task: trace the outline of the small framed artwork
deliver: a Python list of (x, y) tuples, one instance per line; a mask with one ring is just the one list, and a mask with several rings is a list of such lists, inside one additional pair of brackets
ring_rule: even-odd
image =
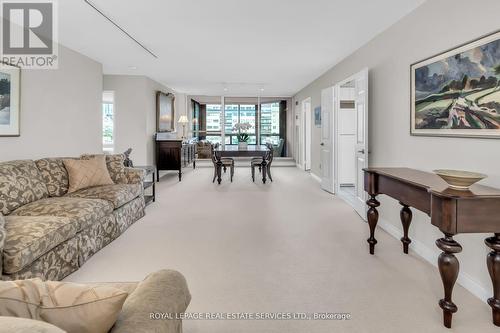
[(20, 136), (20, 68), (6, 63), (0, 63), (0, 136), (4, 137), (13, 136)]
[(314, 109), (314, 114), (315, 126), (317, 127), (321, 127), (321, 107), (319, 106)]
[(427, 59), (411, 65), (411, 135), (439, 136), (500, 138), (500, 31), (491, 34)]

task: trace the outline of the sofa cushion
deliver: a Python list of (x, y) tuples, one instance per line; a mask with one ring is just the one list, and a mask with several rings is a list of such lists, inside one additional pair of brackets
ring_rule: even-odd
[[(125, 184), (127, 183), (127, 179), (125, 171), (125, 167), (124, 164), (125, 158), (124, 154), (111, 154), (109, 155), (105, 155), (106, 165), (110, 175), (114, 183), (120, 183)], [(93, 158), (97, 156), (103, 156), (96, 154), (84, 154), (79, 158), (84, 159), (89, 159)]]
[(34, 162), (30, 160), (24, 160), (22, 161), (12, 161), (0, 163), (0, 213), (7, 215), (17, 208), (29, 203), (48, 197), (48, 190)]
[(86, 228), (91, 224), (109, 214), (113, 211), (113, 206), (110, 202), (98, 199), (87, 199), (70, 197), (64, 196), (66, 197), (56, 197), (39, 200), (19, 208), (10, 214), (12, 215), (21, 216), (48, 216), (67, 217), (77, 222), (78, 232)]
[(14, 332), (19, 333), (67, 333), (56, 326), (41, 321), (23, 318), (15, 317), (2, 316), (0, 319), (0, 333), (10, 333)]
[(75, 236), (77, 229), (77, 223), (68, 218), (51, 216), (6, 216), (5, 229), (7, 236), (3, 250), (3, 268), (5, 273), (10, 274), (20, 271), (38, 258), (68, 239)]
[(84, 160), (67, 159), (63, 160), (65, 166), (69, 176), (69, 185), (68, 194), (82, 189), (97, 186), (114, 184), (114, 183), (109, 174), (106, 164), (104, 156), (96, 156), (95, 158)]
[(71, 333), (107, 333), (115, 322), (117, 317), (128, 294), (121, 290), (115, 288), (103, 286), (99, 287), (93, 287), (81, 284), (65, 282), (49, 281), (44, 282), (40, 278), (35, 279), (0, 282), (0, 316), (14, 316), (45, 321)]
[[(182, 332), (182, 324), (181, 320), (175, 318), (179, 318), (180, 314), (184, 313), (191, 300), (191, 296), (185, 278), (179, 272), (171, 270), (160, 270), (149, 275), (143, 281), (139, 283), (135, 289), (126, 300), (120, 313), (118, 318), (110, 333), (124, 333), (147, 332), (163, 333), (176, 332)], [(150, 320), (150, 314), (155, 312), (167, 313), (173, 315), (175, 319), (169, 320)]]
[(6, 237), (5, 224), (5, 220), (4, 216), (0, 213), (0, 276), (3, 271), (3, 265), (2, 254), (5, 242)]
[(69, 188), (69, 181), (68, 174), (63, 162), (63, 158), (45, 158), (34, 161), (36, 165), (40, 171), (41, 176), (47, 187), (49, 195), (58, 197), (66, 194)]
[(137, 197), (142, 193), (142, 188), (141, 184), (115, 184), (111, 185), (108, 185), (93, 187), (81, 190), (68, 194), (68, 196), (73, 197), (93, 199), (99, 199), (106, 200), (112, 203), (115, 209), (116, 209), (131, 201)]

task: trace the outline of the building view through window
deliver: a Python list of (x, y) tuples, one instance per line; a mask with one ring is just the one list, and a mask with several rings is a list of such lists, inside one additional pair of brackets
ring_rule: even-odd
[(200, 103), (193, 99), (193, 119), (197, 119), (193, 123), (193, 133), (201, 140), (205, 140), (215, 143), (222, 143), (223, 139), (225, 144), (234, 145), (238, 144), (237, 132), (234, 128), (237, 123), (249, 123), (252, 128), (245, 132), (249, 134), (249, 144), (260, 144), (271, 143), (274, 145), (280, 145), (280, 139), (285, 135), (284, 130), (283, 118), (286, 107), (286, 101), (279, 98), (274, 99), (266, 98), (260, 105), (259, 111), (259, 98), (229, 98), (226, 98), (224, 107), (219, 103)]
[(278, 144), (280, 137), (280, 102), (274, 102), (272, 103), (267, 103), (261, 104), (261, 114), (260, 129), (261, 143), (267, 143)]

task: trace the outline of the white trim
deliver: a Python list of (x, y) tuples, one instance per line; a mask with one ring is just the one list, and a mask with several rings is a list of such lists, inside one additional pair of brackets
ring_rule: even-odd
[[(467, 290), (480, 299), (485, 302), (491, 297), (491, 292), (483, 287), (483, 286), (470, 276), (460, 271), (457, 282)], [(440, 252), (438, 249), (432, 249), (417, 240), (413, 239), (410, 245), (410, 250), (424, 259), (432, 265), (437, 268), (437, 263)], [(395, 238), (399, 240), (403, 235), (402, 230), (385, 220), (379, 218), (378, 224), (382, 229)]]
[(311, 177), (315, 180), (320, 183), (322, 182), (322, 179), (317, 175), (312, 172), (310, 172)]

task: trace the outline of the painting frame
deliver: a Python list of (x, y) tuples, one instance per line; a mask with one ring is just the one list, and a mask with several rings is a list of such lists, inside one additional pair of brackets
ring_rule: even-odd
[[(416, 70), (459, 55), (496, 41), (500, 39), (500, 29), (492, 32), (434, 55), (414, 63), (410, 65), (410, 135), (415, 136), (442, 137), (479, 138), (496, 139), (500, 139), (500, 128), (496, 129), (473, 129), (469, 128), (465, 129), (448, 128), (428, 129), (422, 129), (416, 128), (417, 119), (416, 118), (416, 104), (417, 100), (416, 95)], [(500, 83), (500, 78), (498, 79)]]
[(317, 106), (314, 110), (314, 114), (315, 126), (317, 127), (321, 127), (322, 120), (321, 117), (321, 106)]
[[(0, 106), (0, 137), (20, 137), (21, 109), (21, 69), (20, 67), (6, 62), (0, 61), (0, 81), (4, 75), (9, 75), (9, 110), (6, 110)], [(3, 102), (4, 95), (0, 95), (0, 104), (4, 103)], [(2, 123), (3, 119), (8, 119), (9, 123), (10, 124)], [(3, 115), (8, 112), (7, 116)]]
[(163, 132), (175, 132), (175, 95), (171, 93), (165, 93), (161, 91), (156, 91), (156, 127), (158, 133)]

